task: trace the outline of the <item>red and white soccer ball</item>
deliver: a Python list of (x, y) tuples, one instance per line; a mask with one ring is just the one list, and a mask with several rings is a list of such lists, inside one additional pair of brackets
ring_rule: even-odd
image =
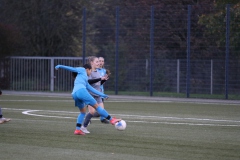
[(125, 130), (127, 125), (125, 121), (123, 120), (120, 121), (116, 123), (115, 124), (115, 128), (120, 131), (121, 131)]

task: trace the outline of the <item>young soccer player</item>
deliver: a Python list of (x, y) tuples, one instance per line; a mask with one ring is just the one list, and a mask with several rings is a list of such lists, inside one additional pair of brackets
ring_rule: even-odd
[[(104, 93), (104, 83), (109, 79), (111, 73), (110, 70), (106, 70), (104, 66), (105, 62), (103, 57), (98, 57), (99, 63), (99, 68), (98, 66), (97, 70), (100, 74), (101, 77), (107, 76), (108, 78), (107, 80), (102, 80), (101, 83), (100, 88), (102, 93)], [(95, 117), (99, 117), (99, 115), (97, 112), (92, 116)], [(104, 104), (104, 100), (102, 97), (102, 101)], [(108, 121), (103, 121), (106, 122)]]
[[(101, 77), (102, 75), (102, 77), (106, 75), (107, 73), (105, 68), (104, 67), (104, 62), (105, 64), (104, 59), (103, 57), (100, 57), (98, 58), (99, 62), (99, 68), (98, 66), (97, 70), (100, 74)], [(104, 88), (103, 83), (100, 87), (100, 88), (102, 92), (103, 94), (104, 92)]]
[(96, 101), (90, 94), (88, 90), (91, 92), (104, 98), (108, 98), (108, 96), (94, 89), (88, 82), (88, 76), (86, 75), (90, 75), (91, 71), (91, 65), (87, 64), (86, 64), (82, 67), (75, 67), (60, 65), (55, 66), (55, 69), (59, 70), (59, 68), (67, 70), (72, 72), (76, 72), (78, 74), (77, 75), (74, 81), (74, 87), (72, 92), (72, 96), (75, 102), (75, 106), (79, 108), (80, 112), (80, 113), (77, 118), (76, 128), (74, 132), (75, 135), (85, 135), (85, 134), (81, 129), (82, 124), (85, 116), (86, 114), (86, 109), (85, 104), (90, 105), (102, 116), (109, 120), (112, 125), (116, 123), (121, 120), (110, 116), (106, 110), (98, 105)]
[[(91, 118), (94, 117), (100, 117), (100, 116), (98, 112), (95, 112), (94, 108), (93, 108), (90, 106), (87, 107), (91, 109), (89, 109), (91, 113), (90, 115), (88, 112), (85, 118), (84, 124), (82, 125), (81, 130), (85, 133), (91, 133), (87, 130), (87, 126), (91, 123)], [(96, 77), (96, 73), (93, 72), (91, 73), (93, 77), (95, 78), (93, 79), (88, 79), (88, 83), (92, 86), (97, 90), (99, 90), (99, 86), (93, 83), (97, 83), (98, 85), (98, 82), (102, 84), (101, 85), (108, 79), (108, 75), (102, 76), (104, 77), (98, 78), (94, 77), (95, 75)], [(100, 96), (92, 95), (95, 100), (96, 100), (99, 105), (101, 105), (101, 102), (102, 104), (104, 98), (98, 97)], [(100, 118), (100, 119), (102, 123), (109, 124), (109, 121), (103, 117)], [(74, 79), (76, 78), (77, 74), (76, 72), (72, 72), (72, 75)], [(91, 78), (91, 75), (88, 77)], [(99, 77), (98, 75), (97, 77)]]
[[(99, 61), (97, 57), (93, 56), (92, 56), (88, 58), (90, 64), (92, 68), (92, 71), (90, 75), (89, 74), (89, 78), (88, 82), (90, 82), (91, 86), (97, 90), (101, 92), (102, 91), (100, 87), (101, 86), (101, 82), (108, 79), (108, 76), (106, 75), (105, 74), (102, 78), (101, 76), (97, 69), (98, 67), (99, 69)], [(99, 114), (93, 107), (89, 106), (88, 107), (89, 112), (87, 114), (85, 118), (84, 123), (81, 129), (84, 133), (90, 133), (87, 129), (87, 127), (89, 123), (90, 122), (92, 117), (100, 117), (101, 122), (104, 123), (108, 124), (110, 122), (104, 117), (99, 115)], [(90, 93), (97, 102), (100, 107), (104, 108), (104, 106), (102, 98), (100, 96), (90, 92)], [(93, 82), (95, 83), (92, 83)]]
[[(3, 117), (1, 107), (0, 108), (0, 124), (1, 124), (5, 122), (8, 122), (12, 119), (6, 118)], [(2, 92), (0, 88), (0, 97), (2, 94)]]

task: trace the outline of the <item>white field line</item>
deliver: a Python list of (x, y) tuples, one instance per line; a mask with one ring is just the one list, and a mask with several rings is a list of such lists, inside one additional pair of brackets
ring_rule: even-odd
[[(0, 102), (37, 102), (35, 101), (40, 102), (75, 102), (72, 100), (0, 100)], [(140, 100), (131, 101), (129, 100), (130, 101), (124, 100), (121, 101), (117, 100), (119, 101), (115, 100), (106, 100), (106, 102), (117, 103), (121, 103), (119, 102), (126, 103), (134, 103), (139, 102), (154, 103), (171, 103), (171, 101), (150, 101), (148, 102)]]
[(135, 117), (143, 119), (165, 119), (180, 120), (187, 120), (200, 121), (204, 121), (219, 122), (233, 122), (240, 123), (240, 121), (232, 120), (222, 120), (212, 119), (192, 118), (187, 118), (173, 117), (169, 117), (153, 116), (147, 116), (135, 115), (115, 114), (116, 115), (120, 116), (120, 117), (122, 116), (132, 118), (130, 117)]
[[(221, 126), (240, 127), (240, 124), (236, 124), (236, 123), (240, 123), (240, 121), (232, 120), (221, 120), (213, 119), (189, 118), (171, 117), (151, 116), (134, 115), (118, 114), (111, 114), (117, 116), (124, 117), (127, 119), (147, 119), (145, 120), (128, 120), (127, 122), (139, 123), (143, 123), (162, 124), (183, 125), (202, 126)], [(78, 114), (79, 112), (58, 111), (48, 110), (37, 110), (23, 109), (7, 108), (3, 108), (1, 109), (11, 110), (15, 110), (22, 111), (22, 115), (23, 114), (27, 115), (32, 116), (44, 117), (55, 118), (76, 119), (76, 117), (60, 116), (46, 115), (40, 114), (35, 113), (37, 112), (58, 113), (74, 114)], [(155, 120), (160, 120), (158, 119), (173, 120), (179, 120), (177, 121), (185, 120), (190, 121), (195, 120), (193, 121), (198, 121), (201, 123), (179, 122), (163, 122), (157, 121)], [(235, 123), (233, 124), (216, 124), (218, 123), (211, 124), (211, 122), (222, 122)], [(206, 122), (207, 123), (202, 123), (202, 121)], [(154, 120), (156, 121), (154, 122), (150, 120)]]
[(240, 123), (239, 125), (235, 124), (228, 124), (230, 125), (226, 124), (212, 124), (196, 123), (186, 123), (170, 122), (156, 122), (140, 121), (127, 121), (127, 122), (142, 123), (147, 123), (160, 124), (164, 124), (179, 125), (183, 125), (198, 126), (220, 126), (235, 127), (240, 127)]
[(42, 110), (28, 110), (21, 113), (23, 114), (33, 116), (43, 117), (47, 117), (60, 118), (72, 119), (72, 117), (68, 117), (56, 116), (50, 116), (46, 115), (34, 114), (30, 112), (35, 112), (40, 111)]
[[(213, 124), (205, 124), (197, 123), (199, 124), (193, 123), (181, 123), (165, 122), (156, 122), (140, 121), (127, 121), (125, 122), (136, 123), (140, 123), (155, 124), (159, 124), (174, 125), (182, 125), (197, 126), (210, 126), (217, 127), (215, 126), (220, 127), (240, 127), (240, 125), (233, 125), (229, 124), (231, 125)], [(53, 123), (54, 121), (46, 120), (36, 120), (32, 119), (34, 120), (26, 119), (13, 119), (11, 120), (18, 121), (33, 122), (44, 122), (49, 123), (49, 122)], [(91, 119), (95, 121), (99, 121), (99, 119)], [(75, 118), (71, 117), (70, 119), (76, 119), (76, 116)], [(63, 122), (66, 123), (70, 123), (67, 121)], [(57, 121), (54, 122), (59, 123), (58, 121)], [(62, 121), (61, 123), (63, 123)]]
[[(107, 102), (116, 103), (121, 103), (119, 102), (126, 103), (139, 103), (137, 102), (146, 103), (189, 103), (195, 104), (212, 105), (210, 104), (217, 105), (227, 105), (234, 106), (238, 106), (240, 105), (235, 103), (231, 103), (225, 104), (227, 103), (222, 103), (215, 101), (217, 102), (209, 102), (191, 101), (179, 101), (179, 102), (168, 100), (169, 101), (163, 100), (150, 100), (150, 99), (146, 101), (146, 100), (137, 99), (129, 100), (124, 99), (120, 100), (112, 99), (114, 100), (109, 99), (105, 101)], [(41, 102), (73, 102), (73, 100), (0, 100), (0, 102), (32, 102), (36, 101)], [(55, 96), (38, 96), (41, 97), (58, 98), (62, 98), (62, 96), (57, 96), (57, 95)], [(20, 95), (23, 96), (32, 96), (30, 95)], [(35, 96), (34, 94), (33, 96)]]
[(0, 101), (5, 102), (37, 102), (35, 101), (40, 102), (73, 102), (73, 100), (0, 100)]

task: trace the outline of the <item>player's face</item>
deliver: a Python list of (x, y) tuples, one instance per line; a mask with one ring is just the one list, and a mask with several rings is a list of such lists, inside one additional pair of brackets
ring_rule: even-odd
[(89, 76), (91, 74), (92, 70), (90, 69), (86, 69), (87, 75)]
[(104, 65), (104, 59), (103, 58), (99, 58), (99, 66), (101, 69)]
[(99, 68), (99, 62), (98, 58), (95, 58), (93, 62), (91, 64), (93, 68)]

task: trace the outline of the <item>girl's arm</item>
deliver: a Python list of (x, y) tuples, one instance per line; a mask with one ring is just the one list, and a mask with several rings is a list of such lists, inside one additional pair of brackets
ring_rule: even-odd
[(95, 89), (88, 83), (87, 82), (86, 88), (91, 92), (104, 98), (108, 98), (108, 96), (100, 92)]
[(101, 86), (102, 85), (108, 80), (102, 80), (101, 82)]
[(98, 79), (88, 79), (88, 83), (91, 84), (93, 84), (97, 82), (101, 81), (101, 78), (96, 78)]
[(54, 69), (58, 70), (60, 68), (73, 72), (81, 73), (82, 72), (86, 70), (82, 67), (77, 67), (77, 68), (69, 66), (62, 65), (58, 65), (54, 67), (56, 68)]

